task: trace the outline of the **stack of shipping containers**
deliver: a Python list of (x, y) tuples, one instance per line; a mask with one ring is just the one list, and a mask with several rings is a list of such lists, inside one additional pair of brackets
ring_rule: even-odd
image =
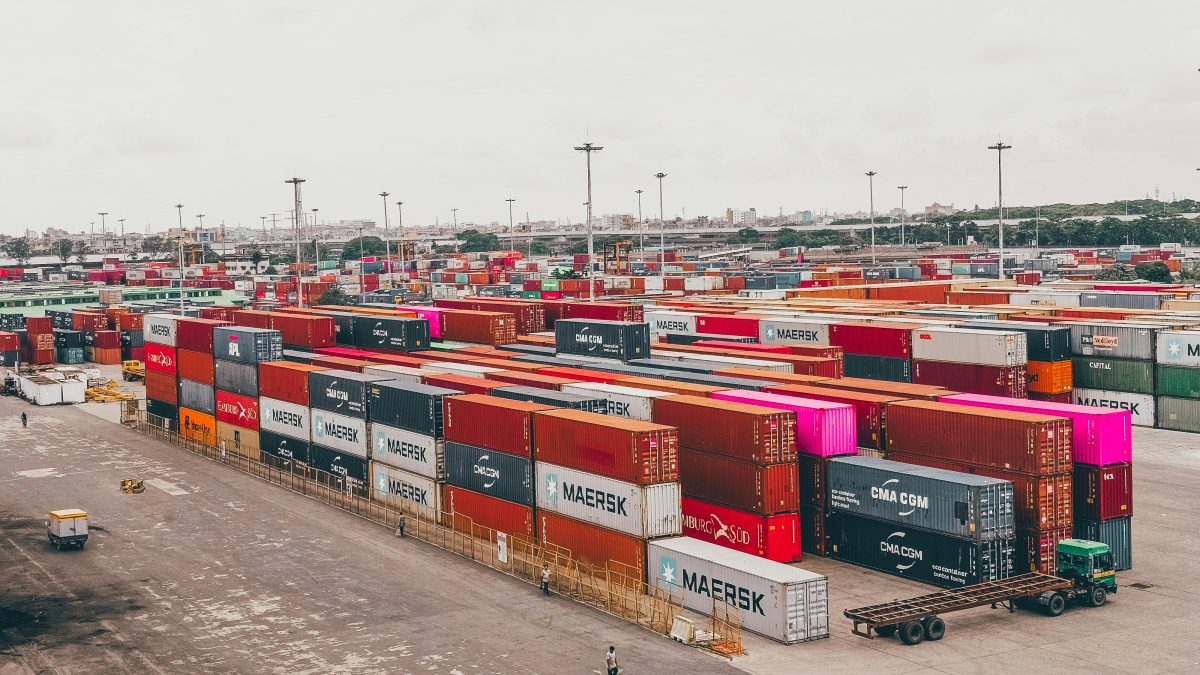
[(210, 326), (203, 326), (209, 331), (212, 347), (214, 372), (217, 445), (225, 452), (258, 461), (261, 456), (259, 433), (259, 386), (258, 365), (263, 362), (280, 360), (282, 356), (282, 336), (277, 330), (237, 326)]
[(1070, 324), (1073, 354), (1074, 404), (1130, 410), (1133, 425), (1153, 427), (1156, 423), (1155, 404), (1155, 365), (1157, 325), (1128, 321), (1081, 321)]
[[(370, 448), (370, 472), (373, 494), (377, 500), (434, 518), (442, 506), (442, 482), (445, 476), (444, 405), (460, 391), (425, 385), (407, 378), (370, 382), (367, 390), (369, 421), (367, 431)], [(397, 375), (389, 371), (403, 366), (383, 366), (364, 368), (364, 375), (371, 376)]]
[(176, 349), (176, 322), (180, 317), (162, 314), (151, 314), (146, 316), (144, 325), (145, 351), (145, 379), (147, 403), (146, 408), (152, 422), (173, 430), (178, 430), (178, 371)]
[[(179, 317), (176, 322), (176, 354), (178, 381), (179, 434), (212, 445), (219, 445), (216, 426), (215, 387), (217, 382), (213, 352), (213, 332), (215, 327), (228, 325), (229, 322), (198, 318)], [(230, 378), (234, 373), (233, 367), (222, 370), (224, 388), (249, 397), (256, 397), (258, 393), (257, 379)]]
[(883, 322), (859, 322), (847, 321), (829, 326), (830, 345), (842, 347), (844, 355), (844, 372), (846, 377), (905, 382), (912, 382), (912, 328), (910, 324)]
[(1157, 424), (1160, 428), (1200, 433), (1200, 331), (1174, 330), (1160, 331), (1157, 337), (1155, 384), (1157, 415)]
[[(1061, 403), (1071, 403), (1073, 382), (1073, 368), (1071, 348), (1070, 328), (1029, 322), (1013, 321), (975, 321), (960, 326), (967, 329), (981, 330), (1017, 331), (1025, 334), (1028, 357), (1027, 365), (1028, 377), (1028, 398)], [(981, 391), (976, 393), (987, 394)]]
[(386, 379), (346, 370), (320, 370), (309, 373), (309, 404), (312, 409), (312, 442), (309, 449), (310, 466), (326, 473), (346, 491), (367, 496), (370, 488), (369, 461), (370, 447), (367, 432), (369, 398), (368, 394), (369, 386)]
[(312, 412), (310, 406), (309, 373), (326, 369), (321, 367), (287, 361), (274, 361), (258, 364), (259, 392), (259, 445), (264, 457), (269, 456), (276, 458), (286, 466), (288, 462), (294, 462), (297, 468), (310, 466), (310, 446), (312, 438)]
[(1020, 398), (1026, 398), (1027, 372), (1027, 357), (1026, 335), (1021, 332), (967, 329), (943, 326), (927, 326), (912, 330), (912, 382), (943, 387), (955, 391)]

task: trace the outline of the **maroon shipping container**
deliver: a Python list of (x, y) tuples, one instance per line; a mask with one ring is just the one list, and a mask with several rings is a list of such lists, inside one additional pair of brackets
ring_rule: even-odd
[(880, 356), (894, 358), (909, 358), (911, 351), (911, 334), (913, 326), (909, 324), (878, 322), (848, 322), (829, 325), (829, 340), (832, 345), (841, 347), (845, 353)]
[(119, 331), (97, 331), (94, 335), (93, 345), (95, 348), (110, 349), (117, 349), (121, 348), (121, 337)]
[(475, 394), (468, 394), (463, 396), (447, 396), (443, 400), (445, 439), (525, 457), (532, 457), (533, 413), (557, 409), (552, 406)]
[(963, 463), (933, 459), (928, 457), (888, 453), (887, 458), (896, 461), (1011, 481), (1014, 487), (1014, 513), (1016, 526), (1031, 529), (1052, 529), (1072, 526), (1073, 521), (1073, 490), (1071, 473), (1046, 476), (1032, 476), (993, 468), (973, 466)]
[(804, 385), (790, 385), (769, 386), (762, 391), (851, 405), (855, 408), (855, 417), (857, 429), (857, 446), (879, 449), (884, 448), (887, 404), (907, 400), (901, 397)]
[(799, 503), (798, 468), (796, 462), (773, 464), (761, 464), (743, 461), (724, 456), (680, 448), (679, 456), (681, 490), (686, 495), (765, 515), (798, 511)]
[(213, 386), (215, 374), (213, 354), (180, 349), (176, 351), (178, 375), (180, 379), (189, 380)]
[[(616, 302), (543, 301), (546, 313), (548, 327), (552, 327), (551, 317), (558, 319), (585, 319), (636, 322), (644, 321), (643, 306)], [(587, 297), (587, 282), (584, 280), (577, 282), (582, 293), (579, 297)], [(596, 279), (597, 288), (596, 295), (603, 295), (602, 280)], [(551, 306), (557, 306), (557, 310)]]
[(774, 408), (692, 396), (676, 396), (659, 397), (654, 401), (652, 418), (655, 423), (677, 427), (680, 447), (762, 463), (793, 462), (796, 458), (796, 424), (795, 413)]
[(273, 313), (259, 310), (243, 310), (233, 312), (232, 319), (235, 325), (242, 326), (270, 329), (273, 316)]
[(6, 332), (0, 332), (0, 351), (18, 351), (20, 348), (20, 341), (19, 337), (16, 333), (4, 331)]
[(283, 343), (288, 346), (296, 346), (308, 348), (335, 346), (335, 326), (333, 318), (324, 316), (275, 313), (270, 313), (270, 328), (281, 332)]
[(335, 356), (320, 356), (309, 360), (309, 364), (319, 366), (325, 369), (331, 369), (346, 370), (361, 373), (364, 367), (371, 365), (371, 362), (357, 359)]
[(505, 370), (487, 373), (484, 378), (508, 384), (526, 386), (551, 390), (561, 390), (562, 385), (578, 383), (580, 380), (557, 377), (541, 374)]
[(812, 382), (812, 386), (885, 395), (912, 400), (939, 401), (941, 396), (951, 395), (955, 393), (942, 387), (907, 383), (875, 380), (863, 378), (841, 378), (836, 380), (830, 379)]
[(516, 329), (519, 334), (526, 334), (546, 331), (545, 311), (539, 303), (533, 303), (528, 301), (475, 298), (463, 298), (461, 299), (439, 299), (434, 301), (434, 306), (457, 309), (488, 312), (496, 312), (512, 314), (516, 323)]
[(49, 365), (55, 363), (56, 351), (54, 348), (48, 348), (44, 349), (33, 349), (29, 361), (35, 365)]
[(1014, 545), (1014, 575), (1030, 572), (1039, 572), (1052, 575), (1056, 573), (1056, 548), (1060, 540), (1072, 538), (1072, 526), (1047, 530), (1035, 530), (1017, 529)]
[(1031, 475), (1051, 475), (1071, 472), (1071, 421), (1064, 418), (1011, 411), (988, 409), (922, 401), (907, 401), (888, 404), (887, 452), (912, 454), (956, 461), (979, 466), (988, 466)]
[(145, 374), (146, 398), (162, 401), (174, 405), (178, 404), (178, 382), (175, 374), (160, 372), (148, 369)]
[(322, 366), (284, 361), (260, 362), (258, 370), (259, 396), (280, 400), (308, 407), (310, 402), (309, 391), (309, 373), (329, 369)]
[(493, 389), (510, 386), (508, 383), (454, 374), (435, 372), (431, 371), (426, 375), (421, 376), (424, 384), (458, 390), (470, 394), (488, 394)]
[(512, 314), (463, 310), (441, 312), (443, 318), (442, 339), (491, 345), (511, 344), (517, 341), (516, 321)]
[(678, 436), (675, 428), (643, 421), (614, 417), (568, 409), (534, 413), (534, 455), (537, 460), (642, 485), (679, 480)]
[[(108, 316), (102, 313), (77, 310), (72, 312), (72, 326), (73, 330), (90, 331), (108, 330), (110, 328)], [(49, 333), (52, 332), (49, 328), (43, 332)]]
[(554, 545), (570, 550), (576, 560), (601, 568), (608, 568), (610, 560), (621, 564), (613, 567), (614, 571), (628, 572), (637, 581), (644, 579), (646, 560), (646, 550), (645, 541), (632, 536), (580, 521), (545, 510), (538, 510), (537, 515), (537, 537), (540, 543)]
[(119, 330), (144, 330), (144, 320), (145, 314), (137, 313), (125, 313), (116, 317), (116, 328)]
[(535, 537), (533, 508), (457, 487), (442, 485), (442, 507), (447, 524), (457, 531), (467, 532), (481, 539), (494, 540), (496, 531), (532, 542)]
[(213, 353), (213, 330), (217, 327), (232, 325), (227, 321), (198, 318), (191, 318), (179, 317), (176, 323), (176, 348), (200, 352)]
[(996, 366), (914, 359), (912, 363), (912, 380), (914, 384), (940, 386), (960, 392), (1016, 398), (1026, 398), (1028, 374), (1026, 365), (1012, 366)]
[(1077, 517), (1090, 520), (1101, 521), (1133, 515), (1132, 506), (1132, 467), (1129, 462), (1104, 466), (1074, 464), (1074, 496), (1075, 510)]
[(25, 328), (29, 334), (40, 334), (44, 333), (48, 334), (53, 332), (53, 320), (49, 317), (26, 317), (24, 324)]
[(704, 334), (758, 338), (759, 334), (759, 317), (743, 316), (727, 316), (712, 314), (701, 314), (696, 317), (696, 332)]

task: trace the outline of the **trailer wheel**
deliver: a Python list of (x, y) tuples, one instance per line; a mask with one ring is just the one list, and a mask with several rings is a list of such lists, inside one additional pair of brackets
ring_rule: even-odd
[(1105, 587), (1101, 586), (1096, 586), (1091, 590), (1086, 599), (1088, 603), (1091, 607), (1099, 607), (1104, 605), (1107, 600), (1107, 591)]
[(81, 540), (78, 544), (78, 548), (82, 550), (84, 547), (86, 542), (82, 541)]
[(888, 625), (878, 626), (874, 629), (876, 634), (882, 637), (887, 638), (894, 636), (896, 634), (898, 626), (894, 624)]
[(946, 632), (946, 626), (944, 620), (937, 616), (933, 616), (924, 620), (924, 628), (926, 639), (932, 641), (936, 641), (942, 639)]
[(900, 638), (906, 645), (916, 645), (923, 641), (925, 635), (924, 628), (920, 621), (908, 621), (901, 625), (899, 629)]
[(1048, 601), (1045, 607), (1045, 612), (1052, 617), (1056, 617), (1062, 614), (1066, 606), (1066, 601), (1064, 596), (1060, 593), (1055, 593)]

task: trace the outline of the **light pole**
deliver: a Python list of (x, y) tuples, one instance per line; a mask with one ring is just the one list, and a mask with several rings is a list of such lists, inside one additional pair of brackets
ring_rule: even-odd
[(508, 204), (510, 227), (510, 250), (515, 251), (515, 229), (513, 219), (513, 204), (516, 200), (513, 198), (509, 198), (505, 200)]
[(1037, 205), (1035, 211), (1035, 249), (1040, 249), (1040, 205)]
[(294, 191), (294, 203), (293, 220), (295, 228), (296, 262), (296, 277), (298, 306), (304, 308), (304, 294), (301, 287), (301, 266), (302, 262), (300, 234), (301, 230), (300, 225), (303, 211), (302, 207), (301, 186), (305, 179), (294, 177), (284, 182), (293, 185)]
[(642, 198), (643, 190), (641, 189), (634, 190), (638, 196), (638, 212), (639, 234), (639, 249), (644, 250), (645, 226), (642, 215)]
[(869, 179), (870, 201), (870, 213), (871, 247), (872, 265), (876, 265), (875, 230), (873, 199), (873, 178), (876, 174), (874, 170), (865, 172)]
[(905, 191), (909, 186), (898, 186), (901, 197), (901, 216), (902, 220), (901, 225), (901, 246), (904, 246), (905, 242), (905, 227), (906, 221), (905, 198)]
[(590, 142), (586, 142), (582, 145), (573, 147), (577, 151), (584, 152), (586, 157), (587, 177), (587, 223), (588, 245), (588, 285), (589, 301), (594, 301), (594, 267), (593, 263), (594, 251), (594, 246), (592, 216), (592, 188), (590, 162), (593, 153), (603, 150), (602, 146), (595, 145)]
[(379, 194), (383, 201), (385, 232), (385, 258), (387, 259), (388, 263), (387, 267), (389, 272), (391, 271), (391, 260), (390, 237), (390, 233), (388, 219), (388, 204), (386, 200), (390, 193), (383, 191)]
[(399, 252), (399, 258), (402, 265), (405, 261), (406, 254), (405, 249), (405, 236), (403, 227), (402, 210), (403, 201), (397, 201), (396, 204), (398, 208), (398, 226), (400, 239)]
[(106, 212), (98, 212), (102, 219), (102, 228), (101, 230), (103, 239), (105, 232), (105, 216), (109, 214)]
[(121, 229), (122, 245), (123, 247), (127, 247), (127, 242), (125, 238), (124, 227), (125, 218), (121, 218), (119, 221)]
[(998, 278), (1002, 280), (1005, 279), (1004, 263), (1004, 232), (1003, 209), (1002, 176), (1002, 152), (1013, 147), (1005, 144), (999, 138), (996, 144), (988, 147), (989, 150), (996, 150), (998, 158), (998, 223), (999, 245), (998, 266), (999, 274)]
[(453, 228), (452, 233), (454, 237), (455, 241), (455, 252), (458, 253), (459, 251), (459, 246), (457, 230), (458, 229), (457, 220), (457, 214), (458, 208), (452, 208), (453, 224)]
[(262, 231), (265, 244), (267, 238), (266, 229), (265, 225), (266, 223), (267, 216), (260, 216), (262, 223)]
[(179, 283), (179, 300), (181, 313), (183, 311), (185, 302), (183, 286), (184, 268), (184, 231), (182, 221), (182, 212), (183, 204), (177, 203), (176, 205), (180, 232), (179, 237), (179, 272), (180, 276)]
[(660, 278), (664, 279), (664, 291), (665, 289), (665, 223), (663, 203), (663, 179), (668, 175), (663, 172), (659, 172), (654, 175), (658, 180), (660, 203), (660, 251), (659, 260)]

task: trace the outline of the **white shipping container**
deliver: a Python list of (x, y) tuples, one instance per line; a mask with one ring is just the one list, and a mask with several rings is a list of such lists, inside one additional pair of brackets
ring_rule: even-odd
[(644, 290), (648, 291), (659, 292), (664, 291), (664, 282), (662, 277), (658, 276), (650, 276), (648, 277), (644, 277)]
[(617, 289), (632, 289), (632, 279), (629, 277), (608, 277), (606, 280), (606, 284), (608, 288)]
[(33, 376), (33, 377), (20, 377), (18, 383), (22, 397), (38, 406), (56, 405), (63, 402), (62, 389), (60, 382), (46, 377)]
[(1073, 388), (1072, 402), (1078, 405), (1115, 409), (1129, 410), (1131, 414), (1131, 423), (1137, 426), (1154, 427), (1156, 418), (1155, 399), (1153, 395), (1083, 388)]
[(793, 373), (793, 367), (791, 363), (761, 359), (755, 359), (714, 354), (698, 354), (683, 352), (679, 352), (679, 360), (685, 362), (699, 362), (713, 364), (719, 364), (727, 368), (743, 368), (782, 373)]
[(1028, 293), (1011, 293), (1009, 303), (1015, 305), (1046, 306), (1061, 306), (1078, 307), (1080, 303), (1080, 292), (1030, 292)]
[(312, 417), (312, 443), (323, 446), (365, 459), (369, 457), (369, 444), (367, 438), (365, 420), (313, 408)]
[(1200, 331), (1190, 330), (1164, 330), (1157, 333), (1156, 360), (1158, 364), (1165, 365), (1191, 367), (1200, 367)]
[(912, 358), (918, 359), (998, 366), (1014, 366), (1027, 364), (1027, 336), (1023, 332), (992, 330), (974, 330), (943, 326), (923, 326), (912, 331)]
[(312, 415), (308, 407), (290, 402), (269, 398), (263, 396), (260, 400), (259, 420), (260, 428), (264, 430), (307, 442), (311, 442), (312, 422)]
[(743, 289), (738, 291), (739, 296), (741, 297), (765, 300), (782, 300), (787, 298), (787, 291), (783, 290), (766, 289), (760, 290), (751, 290)]
[(813, 317), (807, 317), (790, 319), (775, 317), (770, 317), (759, 322), (759, 339), (762, 344), (789, 345), (812, 345), (829, 346), (829, 326), (839, 320)]
[(174, 347), (176, 343), (176, 326), (177, 316), (166, 314), (147, 314), (144, 318), (144, 342), (165, 345)]
[(654, 577), (651, 584), (682, 595), (685, 607), (708, 616), (712, 611), (714, 597), (739, 607), (743, 628), (771, 639), (788, 644), (826, 638), (829, 633), (828, 581), (825, 576), (689, 537), (680, 537), (647, 542), (647, 566)]
[(387, 365), (380, 365), (364, 366), (363, 371), (364, 375), (384, 377), (391, 379), (421, 384), (421, 377), (427, 373), (418, 368), (389, 364)]
[(373, 497), (383, 503), (409, 511), (418, 510), (435, 517), (441, 509), (440, 497), (441, 493), (437, 483), (428, 477), (417, 475), (377, 461), (371, 461), (370, 470)]
[(602, 383), (581, 382), (562, 386), (562, 391), (592, 397), (603, 397), (607, 405), (607, 414), (618, 417), (648, 421), (652, 419), (654, 399), (673, 395), (666, 392)]
[(498, 368), (453, 362), (435, 362), (420, 365), (420, 369), (426, 371), (459, 375), (477, 378), (484, 378), (487, 373), (500, 371), (503, 369)]
[(696, 314), (657, 309), (653, 310), (646, 309), (644, 313), (644, 318), (649, 324), (651, 334), (686, 333), (696, 333)]
[(62, 403), (67, 404), (84, 403), (86, 399), (85, 392), (87, 388), (86, 383), (81, 380), (72, 378), (68, 378), (60, 381)]
[(569, 517), (644, 539), (681, 534), (681, 491), (679, 482), (639, 485), (537, 461), (537, 506)]
[(444, 443), (432, 437), (377, 423), (370, 423), (371, 455), (372, 459), (424, 476), (437, 479), (444, 478), (445, 471)]
[(146, 274), (144, 270), (126, 270), (126, 280), (146, 280)]

